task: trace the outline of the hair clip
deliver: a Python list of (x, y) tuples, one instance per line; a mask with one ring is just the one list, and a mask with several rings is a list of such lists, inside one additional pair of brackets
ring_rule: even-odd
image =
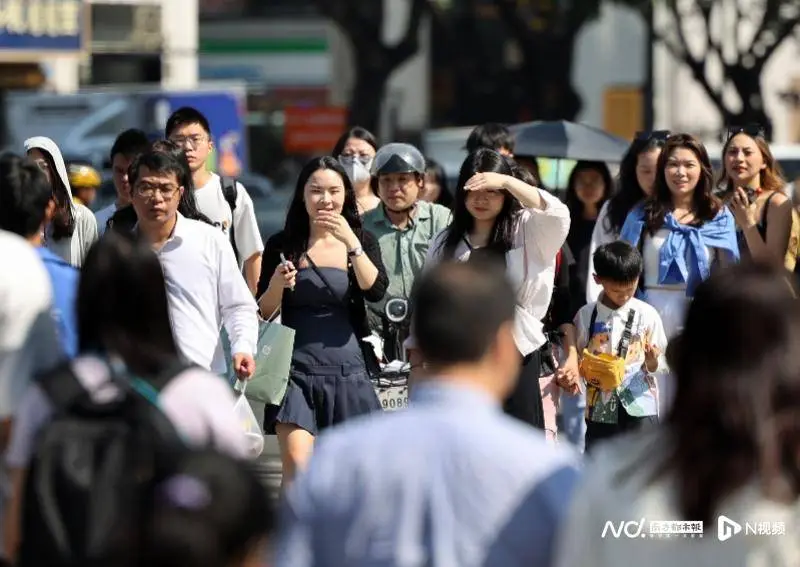
[(726, 142), (738, 134), (743, 133), (754, 138), (765, 138), (765, 131), (764, 127), (756, 123), (752, 123), (744, 126), (729, 126), (726, 131)]
[(655, 130), (653, 131), (640, 131), (636, 132), (635, 137), (636, 141), (648, 142), (652, 140), (657, 141), (666, 142), (672, 133), (668, 130)]
[(173, 506), (182, 509), (195, 511), (204, 509), (211, 503), (212, 497), (210, 492), (205, 483), (193, 477), (186, 475), (177, 475), (168, 479), (160, 486), (159, 491), (164, 498)]

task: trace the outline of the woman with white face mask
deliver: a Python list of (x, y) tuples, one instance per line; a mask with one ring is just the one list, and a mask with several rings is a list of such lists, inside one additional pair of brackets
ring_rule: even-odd
[(381, 202), (373, 186), (370, 172), (373, 160), (378, 148), (377, 138), (369, 131), (356, 125), (341, 136), (333, 149), (332, 156), (338, 159), (351, 181), (355, 190), (359, 214), (361, 215), (377, 207)]

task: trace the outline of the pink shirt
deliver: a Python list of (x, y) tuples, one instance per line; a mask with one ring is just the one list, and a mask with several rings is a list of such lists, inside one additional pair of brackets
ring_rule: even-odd
[[(234, 415), (235, 397), (230, 386), (220, 377), (198, 368), (190, 368), (172, 379), (160, 393), (159, 402), (161, 409), (177, 430), (191, 445), (204, 446), (213, 440), (216, 449), (238, 458), (244, 458), (248, 455), (244, 432)], [(35, 440), (38, 432), (51, 417), (52, 407), (44, 392), (37, 385), (31, 385), (23, 399), (14, 422), (10, 446), (6, 455), (7, 465), (12, 468), (26, 468), (35, 449)], [(109, 378), (108, 366), (101, 360), (92, 356), (83, 356), (73, 360), (72, 367), (77, 377), (90, 393), (94, 402), (99, 403), (109, 402), (119, 395), (119, 389)]]

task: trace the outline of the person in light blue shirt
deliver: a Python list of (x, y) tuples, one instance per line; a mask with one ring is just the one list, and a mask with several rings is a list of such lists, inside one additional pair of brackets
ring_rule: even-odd
[(51, 313), (54, 320), (60, 343), (66, 356), (71, 359), (76, 355), (78, 340), (75, 308), (79, 271), (60, 257), (45, 247), (45, 229), (55, 213), (55, 205), (50, 184), (46, 176), (34, 161), (8, 154), (0, 158), (0, 229), (15, 233), (27, 240), (37, 251), (50, 277), (53, 290), (53, 301)]
[(423, 276), (415, 293), (414, 325), (417, 342), (429, 369), (412, 387), (409, 408), (389, 414), (366, 416), (346, 423), (320, 436), (309, 464), (287, 489), (275, 559), (277, 567), (454, 566), (546, 567), (552, 564), (556, 538), (580, 469), (577, 455), (567, 448), (548, 445), (544, 433), (503, 414), (502, 401), (513, 388), (521, 362), (513, 337), (515, 295), (501, 264), (485, 255), (462, 263), (444, 262)]

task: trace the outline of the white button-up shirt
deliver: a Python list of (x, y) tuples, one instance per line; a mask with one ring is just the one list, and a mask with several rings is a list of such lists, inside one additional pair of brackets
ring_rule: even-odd
[(158, 252), (165, 278), (173, 333), (181, 354), (195, 364), (218, 373), (225, 373), (226, 367), (220, 337), (223, 323), (229, 336), (232, 353), (256, 353), (258, 330), (257, 305), (239, 269), (229, 241), (221, 231), (202, 222), (188, 219), (177, 213), (178, 217), (172, 236)]
[[(541, 320), (546, 316), (550, 303), (554, 285), (556, 261), (556, 256), (566, 239), (570, 224), (569, 210), (559, 199), (545, 191), (539, 190), (544, 207), (540, 209), (523, 209), (515, 226), (514, 245), (506, 254), (507, 276), (517, 290), (517, 306), (514, 327), (514, 337), (518, 348), (523, 355), (527, 355), (541, 347), (546, 341)], [(426, 271), (442, 260), (442, 245), (447, 236), (447, 228), (435, 237), (429, 248), (425, 264)], [(470, 257), (471, 249), (467, 234), (456, 246), (453, 259), (464, 262)], [(413, 339), (406, 344), (413, 349)]]

